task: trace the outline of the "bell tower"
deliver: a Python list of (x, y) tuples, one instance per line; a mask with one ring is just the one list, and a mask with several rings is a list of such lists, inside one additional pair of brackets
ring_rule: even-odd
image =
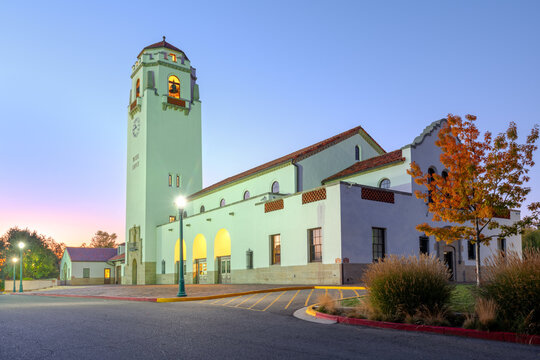
[(132, 67), (130, 96), (128, 110), (127, 137), (127, 182), (126, 205), (126, 247), (125, 272), (123, 278), (124, 284), (154, 284), (156, 280), (157, 265), (156, 252), (156, 226), (170, 221), (178, 215), (174, 205), (175, 198), (179, 195), (188, 196), (202, 189), (201, 105), (195, 69), (184, 52), (165, 41), (165, 36), (162, 41), (145, 47), (139, 54), (135, 63)]

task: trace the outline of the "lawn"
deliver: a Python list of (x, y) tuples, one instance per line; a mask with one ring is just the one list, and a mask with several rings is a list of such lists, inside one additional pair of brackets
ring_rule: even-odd
[[(474, 292), (477, 286), (473, 285), (457, 284), (453, 290), (450, 302), (451, 309), (456, 312), (463, 313), (471, 313), (474, 311), (475, 299)], [(341, 306), (346, 307), (352, 307), (357, 306), (360, 302), (361, 297), (359, 298), (352, 298), (341, 300)]]

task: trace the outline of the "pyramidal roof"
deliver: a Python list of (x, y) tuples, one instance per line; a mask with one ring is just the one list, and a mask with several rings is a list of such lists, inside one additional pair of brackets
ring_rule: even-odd
[(146, 46), (139, 54), (137, 57), (140, 57), (144, 50), (150, 49), (161, 48), (165, 48), (182, 53), (189, 62), (189, 59), (184, 52), (180, 49), (176, 47), (165, 41), (166, 37), (164, 36), (163, 35), (163, 40), (159, 42)]

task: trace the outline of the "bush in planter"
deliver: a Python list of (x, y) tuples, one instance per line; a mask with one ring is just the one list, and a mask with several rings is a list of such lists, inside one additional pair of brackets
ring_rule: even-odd
[(521, 257), (516, 251), (499, 252), (486, 259), (485, 265), (485, 282), (482, 287), (480, 293), (482, 297), (493, 300), (497, 305), (499, 319), (507, 330), (530, 334), (540, 334), (540, 249), (526, 249)]
[(377, 263), (370, 264), (364, 275), (364, 280), (368, 289), (369, 302), (378, 318), (388, 320), (403, 321), (407, 315), (413, 316), (419, 313), (434, 312), (440, 312), (447, 308), (453, 287), (448, 281), (449, 275), (447, 267), (438, 259), (433, 256), (424, 255), (407, 257), (392, 255)]

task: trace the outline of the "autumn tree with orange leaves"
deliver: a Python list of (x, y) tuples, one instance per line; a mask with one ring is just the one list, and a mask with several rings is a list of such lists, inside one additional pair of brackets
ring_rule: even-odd
[[(511, 209), (520, 208), (531, 189), (524, 185), (530, 180), (528, 173), (533, 164), (533, 152), (538, 148), (535, 144), (539, 136), (538, 124), (533, 127), (524, 144), (519, 144), (516, 124), (512, 121), (507, 130), (493, 138), (489, 131), (484, 134), (483, 139), (475, 124), (476, 117), (468, 114), (464, 119), (450, 114), (447, 118), (447, 122), (439, 132), (436, 144), (443, 151), (439, 159), (447, 171), (447, 176), (425, 173), (413, 162), (408, 172), (417, 184), (425, 186), (428, 192), (415, 191), (415, 195), (426, 202), (434, 222), (444, 222), (437, 227), (424, 223), (417, 226), (417, 230), (429, 236), (434, 235), (438, 241), (449, 243), (462, 239), (476, 243), (476, 277), (478, 286), (481, 279), (480, 244), (488, 244), (492, 239), (521, 234), (525, 228), (538, 223), (540, 203), (535, 201), (529, 205), (530, 215), (509, 225), (501, 224), (497, 219), (508, 215)], [(490, 235), (485, 235), (487, 229), (494, 230)]]

